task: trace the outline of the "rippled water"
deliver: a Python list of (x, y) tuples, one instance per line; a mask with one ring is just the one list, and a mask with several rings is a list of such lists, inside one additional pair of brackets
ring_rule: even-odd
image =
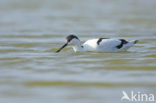
[[(71, 1), (65, 0), (7, 0), (3, 1), (0, 1), (0, 103), (28, 103), (26, 102), (34, 103), (52, 102), (55, 103), (105, 103), (121, 103), (122, 92), (123, 90), (129, 92), (131, 91), (156, 94), (156, 25), (156, 15), (155, 11), (156, 7), (156, 0), (84, 0), (75, 0)], [(95, 53), (91, 52), (85, 53), (74, 53), (72, 49), (68, 47), (61, 52), (57, 54), (55, 52), (65, 41), (65, 37), (71, 33), (76, 34), (83, 42), (88, 39), (101, 37), (118, 38), (124, 38), (129, 40), (138, 39), (140, 42), (126, 52), (118, 53)]]

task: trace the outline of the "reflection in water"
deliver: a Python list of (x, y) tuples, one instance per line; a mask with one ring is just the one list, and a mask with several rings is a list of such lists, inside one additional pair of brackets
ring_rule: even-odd
[[(110, 0), (75, 0), (71, 1), (63, 0), (11, 0), (0, 1), (0, 59), (0, 102), (4, 103), (9, 102), (16, 103), (25, 102), (29, 99), (31, 103), (39, 102), (40, 103), (52, 101), (58, 103), (71, 103), (75, 102), (86, 103), (86, 102), (93, 103), (97, 102), (101, 103), (105, 102), (112, 103), (120, 103), (120, 100), (123, 90), (141, 92), (155, 93), (156, 81), (155, 79), (156, 75), (156, 46), (155, 48), (156, 40), (156, 33), (155, 29), (156, 25), (155, 0), (146, 1), (148, 0), (120, 0), (116, 1)], [(130, 40), (134, 39), (139, 40), (139, 43), (127, 52), (117, 53), (95, 53), (91, 52), (83, 53), (74, 53), (71, 47), (65, 48), (61, 53), (57, 54), (55, 52), (65, 41), (65, 37), (72, 33), (78, 35), (82, 41), (86, 41), (88, 39), (101, 37), (116, 38), (124, 38)]]

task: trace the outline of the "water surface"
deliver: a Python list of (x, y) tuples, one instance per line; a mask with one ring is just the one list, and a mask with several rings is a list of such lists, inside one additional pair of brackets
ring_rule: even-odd
[[(94, 102), (103, 103), (121, 103), (122, 91), (132, 92), (131, 91), (146, 93), (152, 93), (156, 95), (156, 37), (156, 15), (155, 10), (156, 0), (120, 0), (116, 1), (112, 0), (74, 0), (70, 1), (66, 0), (13, 0), (6, 0), (4, 1), (0, 1), (0, 74), (0, 102), (5, 103), (28, 103), (26, 102), (35, 103), (51, 102), (58, 103), (96, 103)], [(122, 38), (130, 40), (136, 39), (140, 42), (126, 52), (118, 53), (95, 53), (91, 52), (85, 53), (74, 53), (70, 46), (68, 47), (61, 52), (57, 54), (55, 52), (65, 41), (65, 37), (71, 33), (76, 35), (81, 39), (82, 43), (88, 39), (101, 37), (116, 38)]]

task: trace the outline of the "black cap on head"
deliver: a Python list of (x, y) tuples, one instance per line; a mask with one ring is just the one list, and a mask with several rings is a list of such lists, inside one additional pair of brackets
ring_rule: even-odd
[(68, 42), (70, 42), (73, 38), (74, 40), (74, 38), (79, 40), (80, 39), (76, 36), (74, 35), (70, 35), (66, 37), (67, 41)]

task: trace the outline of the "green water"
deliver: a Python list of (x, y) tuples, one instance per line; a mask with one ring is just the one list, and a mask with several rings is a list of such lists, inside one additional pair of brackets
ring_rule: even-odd
[[(132, 91), (146, 93), (153, 93), (156, 97), (156, 19), (156, 15), (155, 11), (156, 7), (156, 0), (75, 0), (71, 1), (67, 0), (6, 0), (4, 1), (0, 1), (0, 103), (44, 103), (42, 102), (51, 103), (121, 103), (122, 91), (130, 92)], [(65, 37), (71, 33), (74, 33), (81, 39), (82, 43), (88, 39), (101, 37), (114, 38), (122, 38), (130, 40), (138, 40), (140, 42), (126, 52), (116, 53), (95, 53), (91, 52), (83, 53), (74, 53), (71, 47), (68, 47), (56, 55), (55, 51), (65, 42)]]

